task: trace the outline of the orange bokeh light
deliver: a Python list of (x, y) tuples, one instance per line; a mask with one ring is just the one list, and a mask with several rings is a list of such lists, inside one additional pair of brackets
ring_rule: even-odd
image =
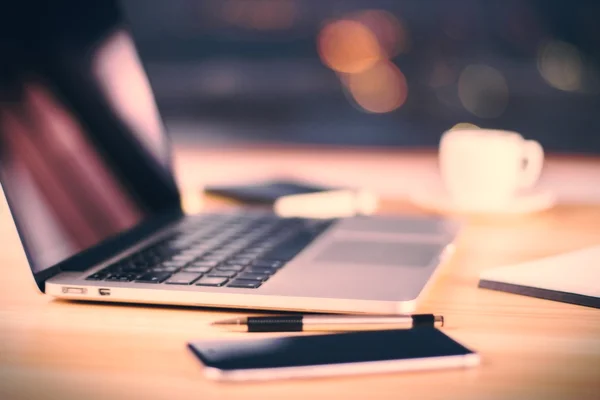
[(318, 52), (323, 62), (329, 67), (337, 72), (354, 74), (362, 72), (374, 66), (382, 57), (382, 52), (377, 39), (371, 30), (361, 23), (356, 21), (348, 20), (339, 20), (328, 24), (323, 28), (319, 34), (318, 41)]
[(371, 68), (363, 72), (346, 76), (345, 80), (348, 90), (357, 104), (365, 110), (374, 113), (384, 113), (392, 111), (400, 107), (405, 103), (408, 93), (408, 89), (405, 76), (394, 64), (386, 60), (378, 63)]

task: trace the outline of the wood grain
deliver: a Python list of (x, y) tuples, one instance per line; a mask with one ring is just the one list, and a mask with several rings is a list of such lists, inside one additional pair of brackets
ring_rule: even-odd
[[(224, 332), (208, 325), (211, 321), (229, 316), (242, 315), (244, 311), (174, 307), (77, 303), (56, 300), (38, 293), (6, 210), (0, 210), (0, 268), (3, 273), (0, 282), (0, 399), (107, 399), (133, 398), (156, 399), (281, 399), (334, 398), (357, 399), (373, 398), (474, 399), (597, 399), (600, 392), (600, 310), (485, 290), (477, 288), (478, 273), (483, 269), (509, 263), (524, 261), (600, 243), (600, 204), (560, 204), (554, 209), (540, 214), (510, 218), (465, 216), (466, 227), (459, 240), (457, 254), (440, 272), (420, 304), (419, 311), (442, 313), (448, 322), (444, 332), (481, 353), (483, 361), (480, 367), (468, 370), (451, 370), (421, 373), (405, 373), (247, 384), (221, 384), (204, 379), (200, 365), (186, 348), (186, 343), (197, 338), (244, 337), (242, 333)], [(188, 204), (209, 208), (223, 205), (214, 201), (196, 199), (197, 188), (190, 169), (207, 168), (202, 160), (210, 159), (208, 151), (182, 151), (176, 164), (182, 186), (188, 190)], [(576, 170), (595, 171), (600, 168), (600, 160), (563, 158), (549, 161), (549, 169), (556, 168), (556, 163)], [(434, 159), (428, 154), (413, 154), (404, 158), (414, 160), (413, 172), (418, 176), (433, 176)], [(383, 201), (381, 213), (424, 213), (399, 197)], [(242, 168), (265, 172), (271, 163), (239, 164), (239, 160), (226, 152), (221, 156)], [(331, 158), (352, 158), (353, 163), (361, 165), (361, 152), (337, 153)], [(312, 159), (311, 169), (328, 168), (327, 158)], [(546, 178), (546, 185), (559, 188), (563, 182)], [(365, 153), (363, 157), (373, 163), (372, 153)], [(210, 179), (210, 172), (204, 169), (203, 178)], [(270, 156), (277, 157), (279, 152), (273, 148)], [(385, 168), (387, 155), (379, 167)]]

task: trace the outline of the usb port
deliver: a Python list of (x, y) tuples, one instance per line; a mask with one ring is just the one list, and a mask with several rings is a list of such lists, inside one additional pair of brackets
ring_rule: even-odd
[(101, 296), (109, 296), (110, 294), (110, 289), (104, 288), (100, 288), (98, 291)]
[(72, 287), (63, 287), (62, 290), (63, 293), (68, 294), (84, 294), (88, 291), (84, 288)]

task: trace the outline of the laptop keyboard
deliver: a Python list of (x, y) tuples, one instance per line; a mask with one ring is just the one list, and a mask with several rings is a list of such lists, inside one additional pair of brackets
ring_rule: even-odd
[(253, 289), (258, 287), (281, 269), (290, 260), (310, 243), (333, 222), (329, 220), (314, 220), (294, 218), (283, 219), (272, 216), (237, 216), (207, 215), (192, 219), (173, 234), (87, 277), (86, 280), (116, 282), (131, 282), (173, 285), (189, 285)]

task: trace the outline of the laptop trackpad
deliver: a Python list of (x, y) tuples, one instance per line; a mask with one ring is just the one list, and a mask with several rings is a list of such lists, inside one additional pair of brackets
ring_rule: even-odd
[(313, 262), (319, 262), (335, 264), (356, 264), (389, 265), (423, 267), (430, 266), (438, 257), (443, 249), (444, 245), (440, 243), (406, 242), (390, 241), (368, 241), (364, 240), (336, 240), (330, 243), (313, 257)]

